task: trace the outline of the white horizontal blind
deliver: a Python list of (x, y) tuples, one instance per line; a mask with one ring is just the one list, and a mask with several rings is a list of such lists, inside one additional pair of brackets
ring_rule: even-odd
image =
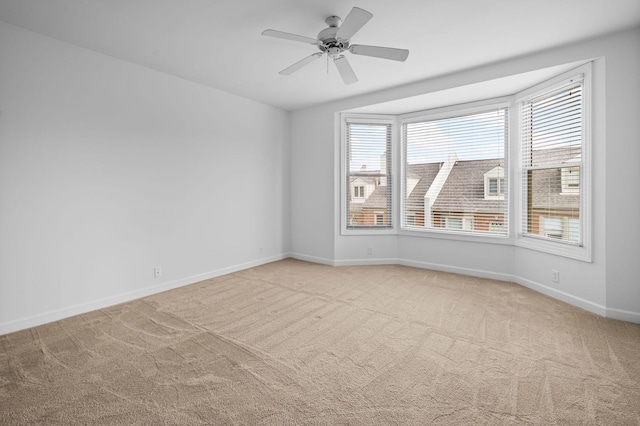
[(582, 221), (580, 212), (583, 183), (584, 103), (582, 79), (573, 79), (569, 84), (554, 91), (535, 98), (524, 100), (521, 105), (522, 148), (523, 216), (522, 230), (524, 235), (578, 245), (582, 244)]
[(432, 120), (427, 116), (403, 123), (403, 149), (404, 161), (403, 174), (404, 188), (402, 212), (402, 225), (404, 229), (419, 230), (427, 229), (458, 233), (507, 235), (508, 229), (508, 175), (505, 149), (508, 132), (507, 108), (495, 108), (481, 112)]
[(346, 198), (346, 213), (347, 229), (388, 228), (392, 226), (392, 204), (391, 157), (392, 129), (391, 124), (353, 122), (347, 121), (346, 126)]

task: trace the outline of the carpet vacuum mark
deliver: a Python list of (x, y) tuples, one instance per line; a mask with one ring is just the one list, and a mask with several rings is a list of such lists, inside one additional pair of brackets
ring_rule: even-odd
[(640, 325), (605, 319), (511, 283), (399, 266), (331, 267), (287, 259), (130, 302), (0, 337), (0, 424), (98, 424), (327, 425), (573, 424), (640, 425)]

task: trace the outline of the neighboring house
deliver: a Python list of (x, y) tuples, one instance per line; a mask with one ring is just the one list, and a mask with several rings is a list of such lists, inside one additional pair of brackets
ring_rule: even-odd
[[(408, 195), (405, 210), (405, 226), (443, 228), (476, 231), (487, 231), (498, 232), (504, 229), (504, 219), (506, 183), (504, 179), (503, 159), (476, 160), (460, 161), (453, 154), (446, 162), (409, 165), (407, 188)], [(418, 178), (417, 184), (413, 185), (412, 181)]]
[(391, 203), (387, 194), (387, 185), (379, 185), (367, 200), (362, 204), (362, 224), (368, 225), (369, 224), (382, 225), (389, 224), (390, 217), (389, 219), (387, 212), (390, 210), (386, 207)]
[(476, 231), (482, 231), (501, 232), (505, 230), (504, 217), (506, 205), (505, 201), (506, 183), (504, 176), (504, 159), (499, 159), (456, 161), (452, 168), (437, 197), (432, 203), (431, 210), (432, 227)]
[(380, 171), (368, 169), (364, 166), (357, 172), (357, 176), (351, 176), (349, 184), (350, 201), (349, 206), (349, 225), (358, 225), (375, 223), (375, 217), (370, 217), (368, 212), (366, 213), (363, 212), (363, 206), (367, 200), (369, 200), (382, 183), (386, 183), (380, 177)]
[[(580, 242), (580, 198), (579, 194), (580, 186), (580, 167), (553, 167), (533, 171), (531, 178), (532, 194), (529, 200), (531, 214), (528, 220), (528, 233), (542, 236), (576, 242)], [(532, 156), (534, 164), (574, 164), (582, 159), (580, 148), (559, 148), (553, 149), (534, 151)]]
[[(442, 228), (465, 231), (494, 232), (506, 232), (505, 218), (507, 185), (503, 158), (459, 161), (454, 153), (446, 162), (407, 165), (406, 199), (404, 211), (404, 227)], [(579, 239), (578, 221), (579, 209), (579, 171), (572, 167), (537, 170), (532, 181), (532, 193), (530, 199), (529, 233), (569, 240)], [(355, 218), (359, 225), (378, 225), (386, 223), (388, 207), (387, 186), (381, 185), (379, 180), (368, 183), (359, 178), (351, 178), (350, 217)], [(353, 189), (365, 185), (365, 197), (354, 198), (354, 194), (361, 195), (360, 189)], [(542, 154), (537, 153), (533, 156), (550, 155), (549, 151)], [(560, 154), (564, 160), (566, 154)]]
[[(425, 196), (439, 172), (444, 164), (442, 161), (438, 163), (416, 164), (408, 164), (406, 190), (408, 194), (406, 205), (406, 225), (411, 226), (417, 226), (421, 227), (425, 226)], [(429, 215), (427, 212), (427, 223), (429, 223)]]

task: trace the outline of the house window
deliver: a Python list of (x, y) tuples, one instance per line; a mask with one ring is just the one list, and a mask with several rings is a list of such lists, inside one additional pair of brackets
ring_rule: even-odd
[(415, 214), (408, 214), (405, 219), (405, 225), (408, 226), (415, 226), (416, 223), (415, 218)]
[(489, 225), (489, 231), (491, 232), (498, 233), (502, 233), (506, 231), (504, 223), (496, 221), (492, 221)]
[(473, 216), (469, 215), (451, 214), (453, 215), (444, 216), (441, 221), (442, 227), (447, 229), (465, 231), (470, 231), (474, 229), (474, 220)]
[(585, 134), (585, 90), (583, 76), (577, 76), (557, 86), (525, 98), (521, 101), (522, 185), (522, 236), (538, 238), (557, 244), (583, 245), (584, 213), (584, 189), (581, 185), (581, 174), (585, 166), (584, 159), (586, 139)]
[(463, 222), (461, 217), (451, 216), (446, 216), (444, 222), (444, 227), (448, 229), (458, 230), (462, 230), (463, 228)]
[(543, 227), (543, 235), (549, 238), (559, 240), (563, 239), (563, 229), (562, 218), (554, 217), (542, 217)]
[(579, 194), (580, 180), (580, 167), (566, 167), (562, 169), (561, 173), (562, 183), (562, 194)]
[(489, 181), (489, 186), (488, 191), (489, 195), (499, 195), (499, 185), (500, 179), (498, 178), (490, 178)]
[(484, 199), (503, 199), (506, 192), (506, 181), (504, 175), (504, 170), (501, 166), (497, 166), (484, 174)]
[(574, 242), (578, 242), (580, 237), (580, 223), (579, 219), (563, 216), (557, 217), (541, 217), (542, 233), (548, 238), (556, 240), (566, 240)]
[(569, 218), (568, 221), (568, 237), (569, 241), (576, 243), (580, 243), (580, 220), (575, 218)]
[(391, 153), (392, 129), (391, 120), (367, 119), (356, 118), (352, 119), (346, 118), (344, 122), (344, 129), (343, 184), (346, 188), (344, 200), (344, 212), (343, 221), (345, 230), (378, 229), (391, 228), (392, 206), (392, 157)]
[[(404, 198), (402, 202), (403, 226), (416, 230), (421, 230), (454, 233), (459, 232), (495, 236), (507, 236), (507, 229), (504, 225), (498, 230), (489, 228), (489, 218), (474, 224), (474, 217), (501, 218), (505, 224), (508, 219), (508, 208), (505, 170), (507, 166), (506, 145), (508, 141), (507, 112), (506, 105), (478, 106), (462, 110), (458, 109), (438, 110), (402, 119), (403, 167)], [(424, 217), (423, 225), (419, 227), (409, 221), (410, 217), (418, 214)]]

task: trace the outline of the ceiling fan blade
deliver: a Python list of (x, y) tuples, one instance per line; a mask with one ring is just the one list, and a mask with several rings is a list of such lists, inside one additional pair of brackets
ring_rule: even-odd
[(405, 49), (401, 49), (384, 47), (364, 45), (352, 45), (349, 47), (349, 51), (354, 54), (381, 58), (399, 61), (405, 61), (409, 54), (409, 50)]
[(284, 75), (289, 75), (319, 58), (323, 55), (322, 51), (311, 55), (297, 62), (285, 69), (279, 72), (279, 74)]
[(294, 41), (315, 45), (318, 45), (318, 40), (311, 38), (294, 34), (284, 32), (270, 29), (267, 29), (260, 34), (267, 36), (289, 40)]
[(363, 9), (354, 6), (352, 9), (344, 20), (336, 33), (336, 37), (343, 40), (348, 40), (360, 30), (374, 15)]
[(346, 57), (341, 55), (337, 58), (333, 60), (341, 76), (344, 83), (348, 85), (357, 82), (358, 80)]

